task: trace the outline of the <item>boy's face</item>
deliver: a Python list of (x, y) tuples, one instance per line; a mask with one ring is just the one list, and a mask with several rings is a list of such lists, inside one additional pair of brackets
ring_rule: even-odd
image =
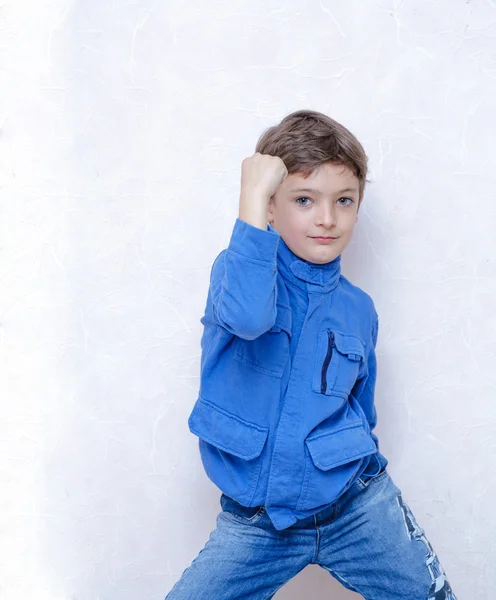
[[(359, 180), (346, 166), (326, 163), (316, 169), (306, 178), (296, 173), (290, 174), (277, 189), (268, 206), (268, 220), (294, 254), (307, 261), (320, 264), (328, 263), (340, 255), (350, 241), (358, 214)], [(318, 236), (336, 238), (327, 241), (319, 240)]]

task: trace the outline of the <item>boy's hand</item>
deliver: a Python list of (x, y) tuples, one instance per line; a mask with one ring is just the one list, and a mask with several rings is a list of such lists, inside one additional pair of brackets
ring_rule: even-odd
[(257, 153), (252, 156), (245, 158), (242, 163), (241, 190), (239, 208), (239, 218), (244, 221), (263, 230), (267, 230), (268, 204), (270, 199), (288, 174), (285, 164), (279, 157)]

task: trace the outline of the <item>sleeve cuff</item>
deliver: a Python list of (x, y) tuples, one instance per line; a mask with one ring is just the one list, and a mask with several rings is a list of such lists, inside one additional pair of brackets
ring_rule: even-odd
[(277, 231), (263, 230), (237, 218), (235, 222), (228, 249), (248, 259), (264, 262), (268, 264), (277, 264), (277, 250), (280, 238), (280, 234)]

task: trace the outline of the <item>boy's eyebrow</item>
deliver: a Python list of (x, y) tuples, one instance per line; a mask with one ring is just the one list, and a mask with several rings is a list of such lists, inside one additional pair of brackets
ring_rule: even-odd
[[(295, 188), (288, 191), (291, 193), (303, 192), (310, 193), (320, 193), (319, 190), (312, 188)], [(345, 188), (335, 192), (338, 194), (346, 193), (349, 192), (356, 193), (358, 192), (357, 188)]]

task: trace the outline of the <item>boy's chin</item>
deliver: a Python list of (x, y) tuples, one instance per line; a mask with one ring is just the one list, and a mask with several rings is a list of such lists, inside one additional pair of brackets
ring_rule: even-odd
[(332, 256), (325, 259), (320, 260), (318, 259), (304, 259), (308, 262), (319, 265), (327, 264), (331, 262), (336, 259), (338, 255), (334, 256)]
[(339, 256), (340, 252), (332, 251), (323, 251), (321, 252), (316, 249), (316, 251), (310, 252), (303, 252), (301, 253), (303, 260), (316, 264), (326, 264), (333, 261)]

